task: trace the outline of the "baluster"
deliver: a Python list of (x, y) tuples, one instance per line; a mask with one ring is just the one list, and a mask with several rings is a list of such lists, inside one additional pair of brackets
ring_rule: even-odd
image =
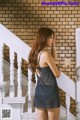
[[(3, 84), (3, 79), (4, 81), (3, 74), (3, 47), (4, 47), (3, 43), (0, 43), (0, 84)], [(0, 90), (0, 104), (2, 104), (2, 100), (4, 96), (3, 95), (3, 89), (1, 85)]]
[(32, 85), (31, 87), (32, 84), (32, 80), (31, 82), (32, 78), (32, 73), (30, 69), (28, 67), (28, 100), (31, 101), (32, 100), (31, 97), (31, 91)]
[(70, 120), (70, 109), (69, 111), (70, 107), (70, 97), (67, 93), (66, 96), (66, 109), (67, 107), (66, 114), (67, 120)]
[(18, 97), (22, 97), (22, 91), (21, 84), (22, 76), (22, 72), (21, 68), (22, 58), (18, 55), (17, 59), (18, 61), (18, 69), (17, 73), (18, 77), (18, 86), (17, 95)]
[(28, 67), (28, 112), (32, 112), (32, 100), (31, 96), (32, 98), (31, 94), (32, 90), (31, 92), (32, 86), (32, 80), (31, 82), (32, 78), (32, 73), (30, 69)]
[(10, 47), (10, 97), (14, 97), (14, 52)]

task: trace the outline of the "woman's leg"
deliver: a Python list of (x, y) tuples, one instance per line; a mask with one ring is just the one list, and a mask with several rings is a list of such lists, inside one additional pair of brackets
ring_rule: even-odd
[(37, 120), (48, 120), (48, 117), (47, 110), (43, 109), (40, 109), (36, 108), (37, 116)]
[(60, 110), (60, 108), (55, 108), (53, 109), (47, 109), (48, 115), (48, 120), (59, 120)]

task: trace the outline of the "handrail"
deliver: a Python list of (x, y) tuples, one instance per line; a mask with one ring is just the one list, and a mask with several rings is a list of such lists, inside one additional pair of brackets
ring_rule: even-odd
[(75, 95), (75, 82), (72, 81), (74, 80), (72, 80), (66, 75), (62, 72), (61, 71), (61, 76), (58, 78), (57, 79), (58, 86), (65, 92), (69, 95), (75, 100), (76, 100)]
[[(29, 46), (22, 41), (21, 40), (20, 38), (19, 38), (11, 32), (1, 24), (0, 25), (0, 38), (4, 44), (5, 44), (15, 51), (17, 53), (23, 58), (27, 61), (28, 60), (28, 56), (31, 49)], [(58, 79), (57, 77), (58, 86), (69, 95), (75, 100), (75, 83), (67, 76), (62, 72), (60, 77)]]
[(5, 44), (12, 49), (13, 49), (13, 51), (17, 52), (15, 53), (19, 53), (19, 54), (24, 60), (28, 60), (29, 51), (32, 49), (26, 44), (18, 37), (15, 35), (9, 30), (1, 24), (0, 25), (0, 42), (4, 43)]

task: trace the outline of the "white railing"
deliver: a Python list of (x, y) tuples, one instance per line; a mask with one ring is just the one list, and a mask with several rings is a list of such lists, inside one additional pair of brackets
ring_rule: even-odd
[(22, 94), (21, 87), (21, 66), (22, 58), (27, 61), (28, 59), (29, 52), (31, 48), (22, 41), (15, 35), (12, 33), (6, 28), (2, 25), (0, 23), (0, 42), (1, 40), (0, 45), (0, 77), (2, 82), (3, 80), (3, 52), (4, 44), (8, 46), (10, 51), (10, 87), (11, 85), (10, 90), (10, 97), (14, 97), (14, 92), (15, 94), (14, 87), (14, 53), (18, 54), (17, 55), (18, 69), (17, 75), (18, 79), (17, 77), (18, 87), (17, 94), (19, 97), (23, 95), (20, 94)]
[[(18, 60), (17, 58), (18, 65), (17, 76), (18, 77), (17, 80), (18, 86), (17, 93), (17, 97), (22, 97), (21, 80), (21, 66), (22, 58), (27, 61), (28, 61), (28, 56), (31, 49), (29, 46), (22, 41), (15, 35), (12, 33), (6, 28), (2, 25), (0, 23), (0, 42), (1, 40), (0, 45), (0, 75), (2, 83), (3, 81), (3, 75), (4, 77), (3, 72), (3, 48), (4, 44), (8, 46), (10, 50), (10, 97), (14, 97), (15, 90), (14, 87), (14, 53), (18, 54), (17, 55)], [(70, 98), (71, 96), (74, 100), (76, 99), (75, 96), (76, 96), (75, 93), (75, 83), (68, 77), (63, 73), (62, 72), (60, 78), (57, 79), (58, 85), (66, 94), (66, 106), (67, 110), (66, 117), (67, 115), (67, 120), (69, 120), (69, 116), (70, 112), (69, 113), (70, 103)], [(32, 89), (31, 86), (31, 82), (32, 74), (30, 70), (28, 68), (28, 81), (29, 79), (28, 86), (28, 99), (30, 104), (30, 102), (32, 97), (31, 94), (32, 91), (30, 90)], [(30, 107), (29, 112), (33, 111), (30, 109), (32, 109), (29, 103), (29, 109)]]
[[(9, 96), (5, 97), (4, 95), (6, 94), (3, 92), (3, 88), (1, 87), (0, 88), (0, 104), (3, 104), (3, 102), (6, 103), (12, 104), (13, 108), (15, 108), (17, 111), (17, 114), (20, 114), (20, 118), (18, 115), (17, 120), (20, 120), (22, 111), (23, 111), (22, 105), (25, 103), (25, 97), (22, 97), (22, 88), (21, 84), (22, 82), (21, 69), (22, 59), (26, 60), (27, 62), (28, 58), (29, 52), (31, 48), (22, 41), (15, 35), (12, 33), (6, 28), (2, 25), (0, 23), (0, 80), (3, 85), (4, 81), (4, 76), (3, 72), (4, 74), (3, 67), (3, 54), (4, 44), (9, 47), (10, 55), (9, 53), (10, 58), (9, 56), (10, 60), (10, 83), (9, 88), (10, 86), (9, 92)], [(14, 54), (16, 53), (17, 55), (17, 61), (18, 65), (17, 76), (17, 85), (18, 83), (17, 92), (17, 96), (15, 96), (15, 89), (16, 91), (14, 83), (15, 82), (14, 79), (15, 79), (14, 76), (14, 56), (15, 58)], [(15, 118), (16, 117), (12, 118), (15, 119)], [(16, 114), (16, 112), (14, 113)], [(1, 86), (1, 83), (0, 85)], [(13, 105), (14, 104), (16, 105)], [(21, 110), (19, 110), (18, 109), (19, 109)]]

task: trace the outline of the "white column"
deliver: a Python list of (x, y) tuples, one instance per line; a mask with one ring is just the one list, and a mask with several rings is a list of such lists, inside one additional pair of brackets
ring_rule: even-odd
[(0, 104), (2, 104), (3, 94), (3, 90), (2, 85), (4, 80), (3, 75), (3, 47), (4, 47), (3, 43), (0, 42)]
[(79, 66), (76, 70), (77, 79), (76, 84), (76, 114), (77, 120), (80, 120), (80, 68)]
[(21, 67), (22, 59), (19, 55), (17, 56), (18, 66), (17, 76), (18, 75), (17, 77), (18, 83), (17, 95), (18, 97), (22, 97), (22, 90), (21, 86), (22, 78), (22, 72)]
[(32, 73), (30, 69), (28, 67), (28, 112), (32, 112), (32, 93), (31, 95), (32, 91)]
[(14, 97), (14, 52), (10, 47), (10, 97)]
[(76, 114), (77, 120), (80, 120), (80, 28), (77, 28), (76, 31), (76, 73), (77, 77), (76, 86)]
[(0, 82), (3, 82), (3, 43), (0, 43)]
[(66, 95), (66, 117), (67, 119), (65, 120), (70, 120), (70, 109), (69, 111), (70, 107), (70, 97), (67, 93)]

